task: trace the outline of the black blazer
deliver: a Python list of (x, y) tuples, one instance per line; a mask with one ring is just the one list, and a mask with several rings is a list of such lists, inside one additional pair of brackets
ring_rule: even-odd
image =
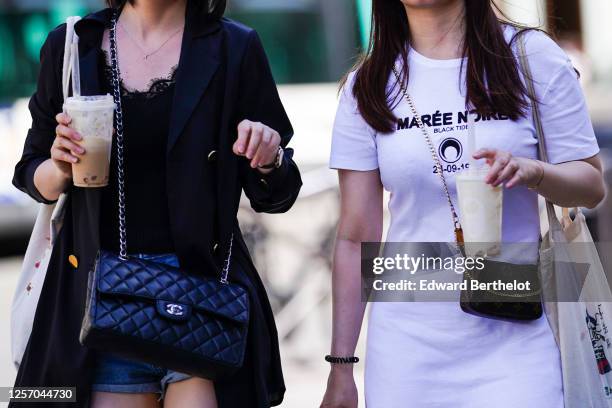
[[(273, 213), (288, 211), (297, 197), (302, 182), (290, 149), (282, 167), (265, 176), (250, 168), (247, 160), (232, 154), (231, 147), (237, 136), (237, 124), (244, 119), (261, 122), (278, 131), (285, 147), (293, 135), (293, 130), (282, 105), (261, 43), (254, 30), (227, 19), (214, 20), (191, 13), (189, 2), (177, 76), (166, 155), (167, 175), (166, 180), (171, 228), (176, 252), (182, 267), (197, 273), (217, 274), (231, 237), (234, 233), (237, 250), (230, 278), (248, 287), (252, 304), (248, 351), (245, 366), (235, 377), (215, 384), (220, 407), (267, 407), (281, 403), (284, 391), (276, 330), (271, 309), (261, 281), (252, 263), (239, 231), (236, 215), (242, 190), (246, 193), (255, 211)], [(84, 306), (87, 278), (99, 246), (99, 220), (101, 190), (71, 186), (65, 223), (53, 252), (35, 319), (32, 335), (17, 376), (16, 386), (76, 386), (80, 406), (87, 406), (95, 353), (79, 345), (78, 337)], [(50, 148), (55, 136), (55, 115), (62, 110), (61, 70), (66, 25), (61, 25), (50, 33), (41, 51), (41, 67), (37, 90), (29, 104), (33, 121), (26, 140), (22, 158), (15, 168), (14, 185), (40, 202), (48, 203), (35, 187), (32, 177), (38, 165), (50, 157)], [(100, 46), (104, 30), (109, 27), (112, 10), (106, 9), (81, 19), (74, 28), (81, 39), (79, 44), (82, 90), (83, 95), (101, 94), (104, 58)], [(71, 253), (78, 258), (78, 268), (73, 268), (67, 260)]]

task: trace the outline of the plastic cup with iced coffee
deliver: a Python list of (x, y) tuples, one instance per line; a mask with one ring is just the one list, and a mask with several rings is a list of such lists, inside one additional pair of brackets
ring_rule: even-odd
[(468, 126), (468, 149), (469, 165), (468, 169), (458, 174), (456, 178), (456, 184), (460, 214), (460, 220), (463, 231), (463, 236), (465, 243), (465, 254), (471, 257), (500, 255), (502, 236), (502, 218), (503, 190), (501, 186), (495, 187), (485, 182), (490, 166), (478, 166), (477, 160), (473, 156), (476, 149), (476, 124), (473, 112), (469, 112), (467, 116)]
[(79, 133), (83, 139), (77, 142), (85, 149), (85, 154), (81, 155), (78, 162), (72, 164), (73, 185), (80, 187), (94, 188), (108, 185), (109, 177), (109, 167), (112, 147), (113, 123), (115, 105), (112, 96), (107, 94), (99, 96), (75, 96), (67, 98), (64, 105), (64, 110), (71, 118), (70, 127)]
[(485, 182), (485, 178), (489, 171), (488, 167), (472, 169), (459, 173), (456, 178), (456, 185), (457, 189), (461, 223), (464, 235), (466, 255), (474, 257), (479, 256), (490, 256), (499, 255), (502, 238), (502, 216), (503, 190), (501, 186), (495, 187)]

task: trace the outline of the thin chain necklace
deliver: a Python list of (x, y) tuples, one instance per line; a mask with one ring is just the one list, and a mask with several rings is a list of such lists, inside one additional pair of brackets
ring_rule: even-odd
[(141, 51), (144, 55), (143, 59), (147, 61), (149, 57), (155, 54), (161, 50), (173, 37), (183, 30), (184, 26), (179, 27), (179, 29), (172, 33), (161, 45), (151, 52), (147, 52), (138, 42), (131, 34), (123, 24), (119, 20), (118, 22), (121, 27), (126, 33), (130, 39)]

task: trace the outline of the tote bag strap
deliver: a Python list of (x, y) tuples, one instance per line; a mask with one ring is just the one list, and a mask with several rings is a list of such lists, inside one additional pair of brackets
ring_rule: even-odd
[[(520, 66), (524, 79), (531, 107), (533, 122), (536, 132), (538, 143), (538, 156), (541, 161), (549, 163), (543, 126), (538, 102), (536, 96), (535, 88), (531, 69), (526, 50), (524, 32), (518, 34), (518, 45)], [(553, 203), (546, 198), (546, 209), (549, 226), (549, 230), (553, 230), (561, 231), (562, 229), (560, 222), (556, 215)]]
[[(78, 58), (78, 37), (74, 30), (75, 23), (80, 20), (80, 16), (71, 16), (66, 19), (66, 34), (64, 48), (64, 53), (62, 71), (62, 83), (63, 101), (65, 101), (69, 95), (70, 89), (70, 83), (72, 75), (72, 63), (74, 58)], [(63, 224), (65, 205), (67, 198), (67, 193), (61, 193), (55, 205), (49, 221), (50, 240), (50, 244), (54, 245)], [(74, 81), (80, 78), (73, 78)]]
[(78, 55), (73, 55), (73, 43), (77, 43), (78, 37), (74, 30), (74, 25), (80, 20), (80, 16), (71, 16), (66, 19), (66, 33), (64, 49), (64, 54), (62, 72), (62, 80), (63, 100), (65, 101), (69, 94), (70, 81), (72, 70), (72, 61), (74, 57), (78, 58)]

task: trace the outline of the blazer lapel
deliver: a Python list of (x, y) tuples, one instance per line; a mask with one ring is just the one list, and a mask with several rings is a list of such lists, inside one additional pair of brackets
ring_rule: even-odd
[(218, 68), (220, 64), (220, 35), (213, 35), (197, 37), (192, 37), (190, 33), (185, 31), (177, 75), (175, 92), (171, 114), (167, 148), (168, 154), (183, 131), (186, 124)]

